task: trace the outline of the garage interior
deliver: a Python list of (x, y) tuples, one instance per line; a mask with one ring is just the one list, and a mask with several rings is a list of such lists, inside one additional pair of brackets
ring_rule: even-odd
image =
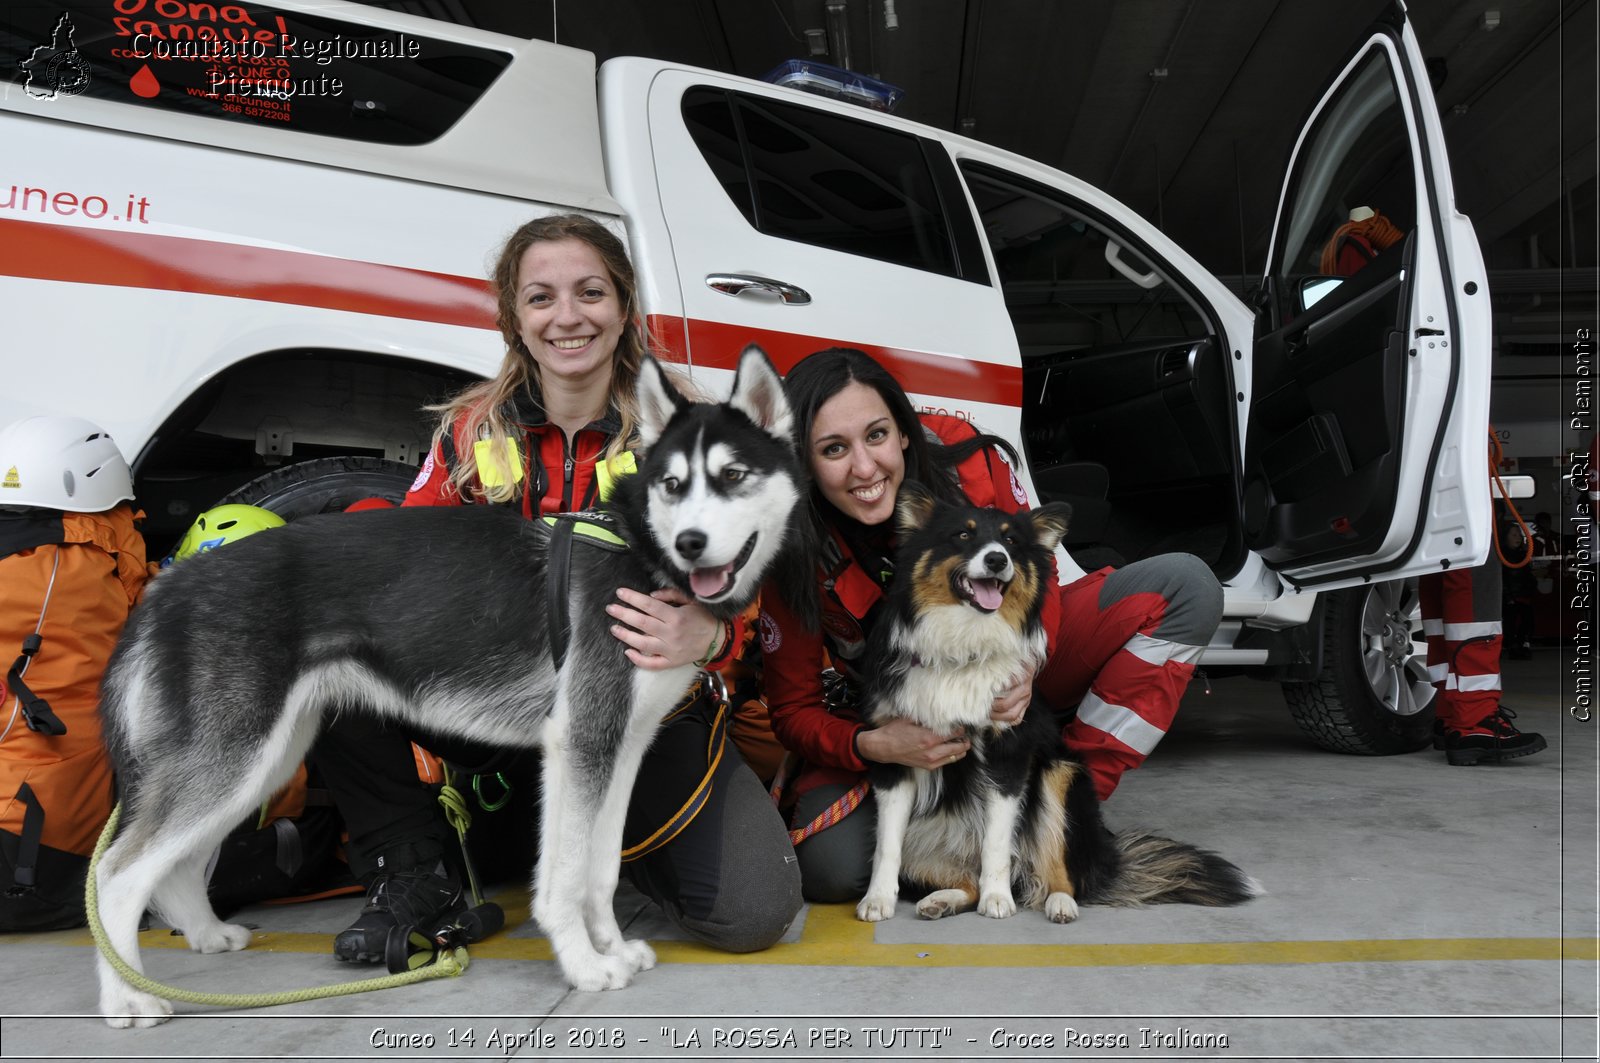
[[(1597, 1059), (1597, 726), (1570, 713), (1573, 677), (1594, 670), (1564, 642), (1561, 564), (1551, 566), (1532, 659), (1504, 662), (1505, 701), (1551, 748), (1524, 762), (1453, 769), (1432, 749), (1397, 757), (1345, 757), (1318, 749), (1287, 715), (1279, 686), (1237, 677), (1195, 681), (1171, 736), (1106, 806), (1112, 828), (1144, 827), (1219, 851), (1261, 881), (1265, 895), (1239, 908), (1090, 909), (1066, 927), (1027, 911), (1009, 920), (917, 920), (907, 904), (886, 924), (856, 924), (849, 906), (808, 906), (779, 947), (747, 957), (716, 953), (683, 940), (637, 896), (618, 896), (625, 932), (656, 942), (660, 965), (622, 993), (579, 995), (562, 985), (514, 875), (488, 891), (507, 909), (508, 931), (475, 948), (465, 976), (373, 994), (246, 1012), (180, 1004), (179, 1019), (155, 1031), (109, 1031), (95, 1015), (92, 944), (88, 931), (6, 935), (4, 946), (27, 987), (0, 1022), (4, 1058), (547, 1058), (561, 1053), (528, 1034), (621, 1031), (625, 1046), (574, 1045), (569, 1058), (669, 1058), (695, 1052), (742, 1058), (945, 1058)], [(1157, 224), (1244, 297), (1260, 277), (1291, 140), (1329, 72), (1385, 4), (1369, 0), (561, 0), (391, 0), (379, 6), (584, 48), (598, 56), (650, 55), (758, 78), (788, 59), (810, 57), (880, 77), (906, 91), (895, 113), (1036, 158), (1105, 189)], [(1583, 490), (1565, 476), (1590, 436), (1570, 429), (1580, 376), (1573, 344), (1599, 321), (1595, 0), (1414, 0), (1407, 11), (1434, 72), (1460, 210), (1473, 220), (1487, 261), (1494, 314), (1493, 421), (1504, 448), (1503, 471), (1532, 474), (1537, 493), (1518, 507), (1570, 528)], [(328, 939), (352, 919), (358, 897), (247, 910), (238, 918), (263, 932), (243, 955), (196, 956), (158, 930), (143, 936), (151, 974), (184, 987), (246, 992), (335, 983), (364, 973), (332, 961)], [(754, 1049), (753, 1031), (791, 1032), (798, 1046)], [(485, 1047), (493, 1031), (512, 1051)]]
[[(652, 5), (625, 0), (540, 0), (517, 6), (468, 0), (393, 0), (380, 6), (585, 48), (598, 56), (647, 55), (759, 78), (789, 59), (809, 57), (881, 78), (905, 91), (896, 115), (969, 136), (1061, 169), (1108, 192), (1153, 222), (1243, 296), (1260, 280), (1288, 153), (1326, 78), (1387, 3), (1272, 0), (701, 0)], [(1597, 280), (1596, 5), (1592, 0), (1414, 0), (1405, 6), (1432, 74), (1453, 168), (1457, 207), (1473, 220), (1489, 268), (1496, 341), (1492, 419), (1516, 471), (1534, 473), (1539, 493), (1526, 509), (1558, 516), (1570, 499), (1560, 477), (1570, 451), (1589, 442), (1555, 432), (1569, 403), (1575, 329), (1595, 320)]]

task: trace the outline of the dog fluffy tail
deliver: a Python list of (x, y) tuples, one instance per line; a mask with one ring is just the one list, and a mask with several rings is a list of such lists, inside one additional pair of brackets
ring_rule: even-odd
[(1093, 903), (1115, 906), (1138, 906), (1168, 903), (1183, 903), (1213, 906), (1236, 905), (1263, 893), (1261, 887), (1237, 867), (1216, 853), (1140, 831), (1117, 834), (1113, 842), (1120, 858), (1117, 873), (1092, 899)]

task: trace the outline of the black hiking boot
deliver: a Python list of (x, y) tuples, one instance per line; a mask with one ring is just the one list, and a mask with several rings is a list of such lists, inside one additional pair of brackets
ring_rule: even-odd
[(1510, 721), (1517, 715), (1511, 709), (1502, 706), (1478, 723), (1461, 730), (1445, 727), (1436, 739), (1436, 747), (1445, 750), (1448, 764), (1468, 767), (1480, 763), (1498, 763), (1537, 753), (1547, 748), (1547, 741), (1537, 733), (1521, 732)]
[(410, 925), (429, 932), (466, 907), (461, 888), (446, 872), (441, 864), (430, 869), (416, 868), (380, 876), (369, 888), (361, 914), (351, 926), (336, 936), (333, 948), (335, 957), (340, 961), (362, 963), (384, 963), (389, 929), (399, 925)]

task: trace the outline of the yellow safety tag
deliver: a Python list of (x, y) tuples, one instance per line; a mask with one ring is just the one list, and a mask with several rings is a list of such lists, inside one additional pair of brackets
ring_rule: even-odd
[(486, 439), (476, 441), (474, 445), (474, 457), (479, 481), (486, 488), (507, 486), (506, 469), (510, 471), (510, 484), (520, 483), (524, 475), (522, 458), (516, 440), (506, 436), (503, 440), (503, 464), (494, 460), (494, 441)]
[(638, 471), (634, 451), (624, 451), (612, 459), (597, 462), (596, 471), (598, 498), (602, 501), (608, 500), (612, 492), (615, 480), (620, 477)]

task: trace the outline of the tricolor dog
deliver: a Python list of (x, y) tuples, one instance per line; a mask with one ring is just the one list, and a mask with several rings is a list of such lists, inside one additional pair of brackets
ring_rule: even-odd
[(990, 720), (992, 699), (1021, 672), (1023, 663), (1042, 664), (1047, 643), (1039, 615), (1052, 573), (1049, 556), (1066, 530), (1071, 507), (1056, 502), (1022, 514), (944, 504), (913, 481), (900, 490), (895, 517), (901, 539), (894, 587), (868, 649), (871, 674), (862, 698), (869, 724), (902, 716), (946, 735), (962, 728), (971, 740), (970, 755), (934, 770), (873, 763), (870, 774), (877, 801), (877, 837), (871, 881), (856, 915), (866, 922), (893, 917), (901, 879), (932, 890), (917, 903), (918, 915), (932, 919), (974, 909), (995, 919), (1014, 915), (1019, 902), (1060, 923), (1077, 918), (1079, 902), (1118, 905), (1177, 902), (1218, 905), (1238, 904), (1260, 891), (1238, 868), (1213, 853), (1147, 834), (1109, 834), (1086, 771), (1063, 749), (1049, 710), (1034, 704), (1015, 727)]

